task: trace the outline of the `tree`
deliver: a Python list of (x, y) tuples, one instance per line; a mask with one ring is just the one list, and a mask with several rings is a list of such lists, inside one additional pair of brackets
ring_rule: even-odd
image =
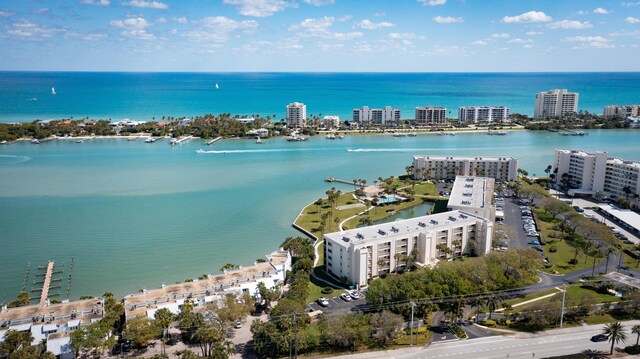
[(370, 318), (370, 325), (373, 332), (373, 335), (379, 345), (386, 346), (390, 341), (394, 339), (395, 334), (402, 326), (404, 322), (404, 318), (400, 315), (396, 314), (386, 310), (382, 312), (373, 314)]
[(225, 359), (235, 352), (233, 343), (225, 339), (224, 333), (217, 327), (210, 325), (202, 326), (195, 331), (193, 338), (193, 342), (199, 346), (203, 357), (221, 359)]
[(627, 340), (627, 335), (623, 325), (619, 322), (615, 322), (607, 324), (603, 330), (603, 334), (605, 334), (611, 343), (611, 347), (610, 354), (613, 354), (614, 345)]
[(496, 310), (498, 306), (502, 305), (503, 301), (499, 296), (493, 295), (488, 296), (485, 301), (486, 306), (489, 311), (489, 319), (491, 319), (492, 313)]
[(278, 300), (281, 294), (280, 288), (276, 287), (272, 289), (268, 289), (264, 283), (260, 282), (257, 287), (259, 292), (260, 297), (267, 309), (267, 311), (270, 311), (272, 302)]
[(181, 359), (196, 359), (200, 357), (190, 350), (186, 349), (178, 351), (177, 350), (176, 355)]
[(25, 291), (21, 291), (18, 295), (16, 300), (15, 300), (11, 302), (6, 306), (9, 308), (13, 308), (17, 307), (26, 306), (30, 304), (30, 297), (29, 293)]
[(223, 272), (227, 270), (233, 270), (238, 268), (239, 266), (236, 264), (230, 263), (226, 263), (219, 269), (219, 271)]
[(549, 176), (551, 172), (553, 167), (551, 166), (553, 165), (549, 165), (545, 168), (544, 172), (548, 175), (546, 176)]
[(125, 332), (125, 336), (132, 341), (132, 343), (138, 347), (146, 347), (148, 344), (148, 342), (154, 339), (158, 336), (158, 328), (152, 320), (145, 316), (145, 317), (140, 316), (128, 320), (126, 325)]
[(631, 330), (631, 333), (637, 334), (636, 346), (638, 346), (640, 339), (640, 325), (638, 324), (636, 325), (634, 325)]
[(178, 314), (179, 327), (181, 331), (182, 340), (186, 343), (190, 345), (194, 332), (195, 334), (196, 329), (205, 324), (204, 317), (199, 313), (193, 312), (193, 304), (189, 301), (185, 301), (182, 311)]
[(165, 348), (166, 334), (168, 333), (168, 329), (170, 325), (175, 319), (174, 314), (170, 312), (167, 308), (162, 308), (157, 310), (154, 315), (155, 321), (157, 325), (162, 332), (162, 352), (166, 354)]
[(4, 340), (0, 344), (0, 357), (6, 357), (4, 356), (20, 358), (19, 357), (27, 358), (34, 353), (33, 348), (30, 347), (33, 340), (33, 337), (30, 332), (21, 332), (14, 330), (8, 330), (4, 336)]
[(115, 337), (109, 335), (111, 331), (111, 328), (107, 326), (102, 322), (106, 319), (104, 317), (101, 321), (90, 324), (75, 331), (70, 334), (72, 348), (78, 353), (85, 351), (88, 353), (92, 351), (96, 352), (100, 352), (105, 349), (115, 345)]
[(232, 327), (236, 321), (245, 318), (250, 313), (253, 306), (253, 302), (251, 298), (248, 294), (240, 299), (234, 293), (227, 293), (224, 298), (221, 304), (214, 302), (208, 304), (203, 314), (206, 322), (210, 324), (215, 322), (220, 330), (224, 331)]

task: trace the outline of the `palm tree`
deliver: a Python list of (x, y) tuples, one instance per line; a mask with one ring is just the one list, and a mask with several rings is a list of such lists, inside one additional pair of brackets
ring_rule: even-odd
[(162, 341), (161, 339), (162, 347), (162, 353), (166, 354), (165, 349), (166, 334), (167, 334), (169, 326), (174, 319), (174, 314), (170, 312), (167, 308), (162, 308), (154, 313), (154, 318), (157, 324), (162, 331)]
[(608, 266), (611, 253), (612, 254), (616, 252), (616, 251), (613, 247), (607, 246), (604, 251), (605, 256), (606, 254), (606, 258), (605, 275), (608, 271)]
[(603, 330), (603, 334), (605, 334), (611, 343), (611, 347), (610, 354), (613, 354), (614, 345), (621, 342), (625, 342), (627, 338), (627, 335), (623, 325), (619, 322), (613, 322), (615, 323), (606, 324)]
[(631, 330), (632, 333), (637, 334), (636, 346), (638, 346), (640, 339), (640, 325), (636, 324), (638, 325), (634, 325)]
[(492, 296), (487, 297), (485, 301), (486, 306), (489, 311), (489, 320), (491, 320), (492, 313), (496, 310), (498, 306), (502, 305), (503, 301), (501, 297), (494, 295), (490, 295)]

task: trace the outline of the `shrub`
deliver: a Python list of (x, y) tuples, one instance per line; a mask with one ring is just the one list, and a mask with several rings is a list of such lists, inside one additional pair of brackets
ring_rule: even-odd
[(557, 247), (554, 245), (552, 245), (551, 247), (550, 245), (549, 252), (553, 253), (557, 252)]
[(493, 328), (494, 327), (496, 327), (496, 321), (487, 319), (488, 320), (485, 320), (481, 321), (481, 324), (485, 326)]
[(321, 291), (322, 294), (331, 294), (333, 292), (333, 288), (329, 287), (324, 287)]
[(628, 354), (635, 355), (640, 354), (640, 345), (631, 345), (633, 346), (628, 346), (624, 348), (624, 351)]
[(575, 259), (571, 259), (570, 261), (569, 259), (569, 264), (574, 265), (578, 264), (577, 263), (577, 260)]
[(458, 338), (462, 339), (466, 339), (467, 337), (466, 333), (456, 324), (455, 323), (451, 323), (450, 322), (449, 327), (453, 334), (455, 334)]

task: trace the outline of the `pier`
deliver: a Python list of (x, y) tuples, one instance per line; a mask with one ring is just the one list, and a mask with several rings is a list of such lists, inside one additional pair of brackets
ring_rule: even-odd
[(330, 177), (324, 179), (327, 182), (334, 182), (352, 185), (360, 187), (365, 187), (365, 185), (363, 182), (359, 181), (350, 181), (336, 178)]
[(46, 304), (49, 293), (50, 286), (51, 284), (51, 280), (54, 272), (54, 268), (55, 262), (53, 261), (49, 261), (46, 267), (45, 279), (44, 280), (43, 286), (41, 290), (40, 302), (40, 305), (44, 305)]
[(170, 144), (173, 145), (177, 145), (189, 140), (193, 138), (195, 136), (187, 136), (179, 139), (175, 139), (175, 138), (171, 140)]
[(224, 137), (220, 136), (218, 137), (213, 139), (207, 142), (206, 145), (211, 145), (220, 140)]

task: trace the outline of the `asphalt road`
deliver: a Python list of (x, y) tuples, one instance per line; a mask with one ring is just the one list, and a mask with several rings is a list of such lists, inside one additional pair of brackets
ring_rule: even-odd
[(361, 291), (359, 299), (348, 302), (345, 301), (338, 296), (332, 297), (328, 297), (329, 307), (324, 307), (320, 306), (317, 302), (307, 304), (307, 308), (313, 311), (321, 310), (324, 313), (330, 314), (340, 312), (359, 311), (358, 307), (361, 306), (366, 305), (366, 292)]

